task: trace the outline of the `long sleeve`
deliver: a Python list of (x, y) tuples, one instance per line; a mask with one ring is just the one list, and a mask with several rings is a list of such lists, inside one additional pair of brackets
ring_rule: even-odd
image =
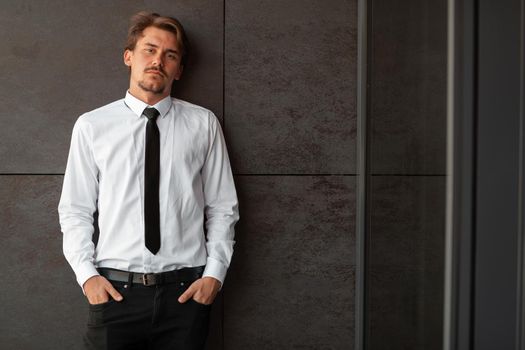
[(201, 172), (204, 192), (207, 239), (206, 247), (208, 255), (206, 267), (203, 276), (213, 277), (223, 283), (233, 254), (234, 238), (234, 226), (239, 218), (237, 197), (225, 141), (220, 125), (216, 117), (210, 113), (209, 120), (209, 144), (207, 156)]
[(71, 143), (61, 196), (58, 208), (61, 228), (63, 235), (63, 251), (66, 258), (76, 275), (77, 281), (81, 287), (87, 279), (98, 274), (94, 264), (94, 245), (92, 241), (92, 236), (94, 231), (93, 220), (93, 214), (96, 210), (98, 191), (98, 170), (93, 156), (91, 127), (82, 115), (77, 121), (73, 129)]

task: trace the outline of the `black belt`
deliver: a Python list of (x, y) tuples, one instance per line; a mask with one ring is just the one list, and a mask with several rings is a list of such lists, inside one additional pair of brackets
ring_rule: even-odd
[(130, 272), (108, 268), (97, 268), (100, 274), (109, 280), (123, 282), (137, 283), (145, 286), (149, 286), (179, 282), (188, 282), (193, 281), (201, 277), (204, 270), (204, 266), (200, 266), (198, 267), (191, 267), (160, 273), (140, 273)]

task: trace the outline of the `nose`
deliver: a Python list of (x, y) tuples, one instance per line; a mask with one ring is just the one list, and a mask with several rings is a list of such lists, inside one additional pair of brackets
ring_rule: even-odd
[(159, 53), (153, 58), (152, 65), (154, 66), (158, 66), (163, 67), (163, 58), (161, 54)]

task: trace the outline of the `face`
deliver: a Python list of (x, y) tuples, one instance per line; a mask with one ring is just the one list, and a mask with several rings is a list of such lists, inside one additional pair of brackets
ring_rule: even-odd
[(130, 92), (138, 97), (155, 95), (157, 97), (164, 97), (170, 94), (172, 84), (174, 80), (179, 80), (182, 73), (181, 54), (177, 40), (176, 35), (170, 32), (154, 27), (147, 27), (143, 32), (143, 36), (138, 40), (133, 51), (126, 50), (124, 54), (124, 63), (131, 68), (130, 83)]

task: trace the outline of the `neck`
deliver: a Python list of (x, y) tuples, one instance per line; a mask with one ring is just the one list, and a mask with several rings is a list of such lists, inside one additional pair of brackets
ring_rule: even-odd
[(129, 89), (130, 94), (151, 106), (157, 103), (166, 97), (170, 95), (170, 91), (166, 91), (160, 94), (154, 94), (150, 92), (145, 91), (141, 89), (135, 89), (131, 86)]

